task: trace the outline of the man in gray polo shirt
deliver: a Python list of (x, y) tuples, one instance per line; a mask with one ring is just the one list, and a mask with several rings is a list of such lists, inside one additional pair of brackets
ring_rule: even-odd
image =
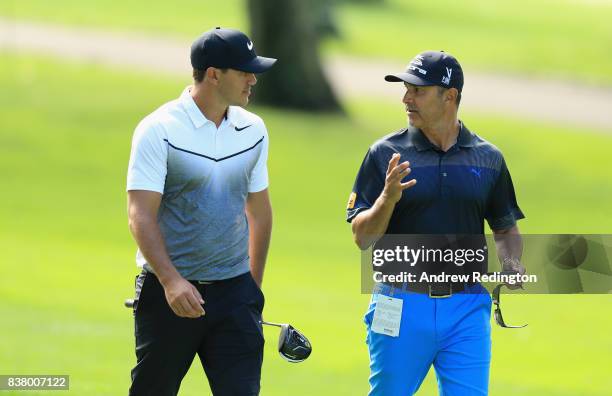
[(267, 189), (268, 183), (267, 169), (268, 135), (262, 119), (243, 109), (257, 80), (255, 74), (268, 70), (277, 60), (257, 56), (252, 41), (240, 31), (217, 28), (205, 33), (193, 43), (191, 50), (194, 84), (184, 90), (180, 97), (162, 106), (142, 120), (134, 133), (127, 182), (130, 229), (138, 245), (137, 262), (143, 269), (136, 282), (135, 329), (137, 365), (133, 368), (130, 395), (175, 395), (196, 354), (200, 359), (214, 395), (258, 395), (264, 340), (260, 321), (264, 303), (261, 287), (272, 225), (272, 213)]

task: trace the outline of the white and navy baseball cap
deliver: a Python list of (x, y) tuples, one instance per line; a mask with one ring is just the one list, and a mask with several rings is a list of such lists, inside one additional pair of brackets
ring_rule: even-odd
[(455, 88), (460, 92), (462, 91), (464, 80), (462, 69), (456, 58), (449, 54), (442, 51), (425, 51), (414, 58), (408, 65), (405, 72), (386, 75), (385, 80), (389, 82), (404, 82), (418, 86), (440, 86), (446, 88)]
[(224, 68), (228, 68), (251, 73), (262, 73), (269, 69), (278, 59), (257, 56), (253, 42), (243, 33), (237, 30), (222, 28), (218, 27), (204, 33), (197, 39), (193, 43), (191, 47), (191, 64), (194, 69), (204, 70), (209, 67)]

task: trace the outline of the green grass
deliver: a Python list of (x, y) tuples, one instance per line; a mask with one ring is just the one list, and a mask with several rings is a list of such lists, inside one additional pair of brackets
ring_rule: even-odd
[[(162, 103), (179, 95), (188, 79), (160, 79), (153, 76), (121, 73), (96, 67), (5, 54), (0, 65), (0, 139), (0, 167), (3, 177), (0, 198), (0, 317), (0, 374), (70, 374), (73, 395), (125, 395), (134, 359), (131, 316), (121, 303), (132, 292), (135, 248), (127, 229), (124, 184), (132, 130), (139, 120)], [(368, 361), (361, 318), (369, 297), (360, 294), (359, 253), (351, 242), (350, 229), (344, 221), (344, 209), (358, 167), (368, 145), (377, 137), (405, 125), (402, 107), (357, 101), (347, 104), (351, 118), (311, 115), (261, 108), (253, 109), (265, 118), (271, 135), (270, 172), (275, 225), (265, 283), (267, 320), (288, 321), (306, 333), (314, 344), (313, 356), (303, 364), (289, 365), (278, 357), (274, 349), (277, 332), (267, 328), (262, 395), (313, 395), (358, 395), (367, 393)], [(606, 360), (612, 351), (610, 310), (612, 298), (605, 296), (514, 296), (503, 301), (509, 317), (531, 324), (520, 332), (494, 328), (491, 391), (493, 395), (605, 396), (612, 385)], [(610, 232), (612, 182), (606, 172), (612, 167), (611, 136), (584, 130), (580, 133), (560, 127), (466, 114), (463, 118), (468, 126), (503, 149), (515, 182), (519, 201), (528, 218), (520, 224), (524, 232)], [(205, 394), (206, 384), (197, 360), (183, 383), (181, 395)], [(420, 395), (436, 395), (434, 378), (431, 371)]]
[[(595, 84), (612, 84), (612, 26), (609, 22), (612, 17), (612, 1), (548, 0), (518, 0), (510, 1), (466, 0), (462, 1), (448, 0), (425, 1), (385, 0), (384, 5), (341, 2), (334, 13), (342, 39), (329, 40), (324, 47), (329, 52), (396, 60), (407, 63), (415, 54), (426, 49), (443, 49), (456, 55), (466, 67), (496, 72), (529, 73), (546, 77), (559, 77)], [(0, 15), (10, 17), (89, 27), (142, 31), (164, 36), (173, 35), (191, 39), (213, 26), (231, 26), (249, 30), (245, 1), (204, 2), (192, 0), (168, 2), (101, 0), (89, 1), (67, 0), (5, 0), (0, 3)]]
[(129, 30), (142, 31), (164, 36), (195, 37), (204, 31), (217, 26), (227, 26), (244, 27), (247, 23), (246, 8), (241, 0), (228, 0), (221, 2), (206, 2), (194, 0), (181, 0), (174, 2), (154, 2), (143, 0), (120, 1), (114, 0), (94, 0), (90, 1), (70, 0), (61, 0), (54, 2), (50, 2), (42, 0), (3, 0), (0, 4), (0, 15), (13, 18), (27, 19), (85, 27), (109, 28), (115, 30)]
[(428, 49), (444, 50), (453, 54), (461, 61), (463, 66), (497, 72), (531, 73), (546, 77), (562, 77), (594, 83), (601, 82), (611, 84), (612, 78), (609, 73), (612, 63), (612, 25), (608, 22), (612, 16), (612, 2), (557, 0), (517, 0), (511, 1), (465, 0), (459, 1), (447, 0), (425, 1), (387, 0), (388, 7), (367, 5), (357, 6), (347, 4), (342, 7), (338, 15), (347, 40), (332, 43), (331, 47), (338, 51), (364, 56), (397, 59), (407, 63), (416, 53)]

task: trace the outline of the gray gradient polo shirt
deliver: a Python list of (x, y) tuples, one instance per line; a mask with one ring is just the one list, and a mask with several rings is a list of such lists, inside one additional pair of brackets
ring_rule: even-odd
[[(268, 147), (268, 134), (262, 119), (240, 107), (230, 106), (226, 116), (219, 128), (211, 121), (206, 119), (190, 95), (188, 86), (179, 98), (164, 105), (143, 119), (137, 127), (134, 134), (127, 178), (127, 190), (142, 190), (155, 191), (163, 194), (158, 214), (158, 221), (170, 258), (181, 275), (189, 280), (219, 280), (234, 277), (249, 271), (248, 241), (249, 233), (245, 210), (245, 204), (248, 193), (262, 191), (268, 187), (267, 161)], [(139, 250), (136, 259), (138, 266), (153, 271)]]
[(415, 178), (418, 184), (404, 191), (400, 200), (395, 206), (386, 234), (483, 234), (485, 218), (493, 230), (507, 229), (515, 225), (517, 220), (525, 217), (518, 206), (511, 177), (502, 154), (498, 148), (470, 131), (462, 122), (456, 144), (445, 152), (433, 145), (419, 129), (410, 127), (384, 137), (373, 144), (368, 151), (359, 170), (347, 208), (347, 221), (351, 221), (358, 213), (371, 207), (383, 190), (388, 163), (394, 153), (400, 153), (400, 162), (410, 161), (411, 173), (402, 182)]

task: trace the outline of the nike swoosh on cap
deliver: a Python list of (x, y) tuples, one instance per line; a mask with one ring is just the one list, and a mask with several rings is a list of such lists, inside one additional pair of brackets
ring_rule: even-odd
[(235, 130), (237, 131), (241, 131), (253, 125), (251, 124), (246, 126), (245, 126), (241, 128), (239, 128), (236, 126), (235, 125)]

